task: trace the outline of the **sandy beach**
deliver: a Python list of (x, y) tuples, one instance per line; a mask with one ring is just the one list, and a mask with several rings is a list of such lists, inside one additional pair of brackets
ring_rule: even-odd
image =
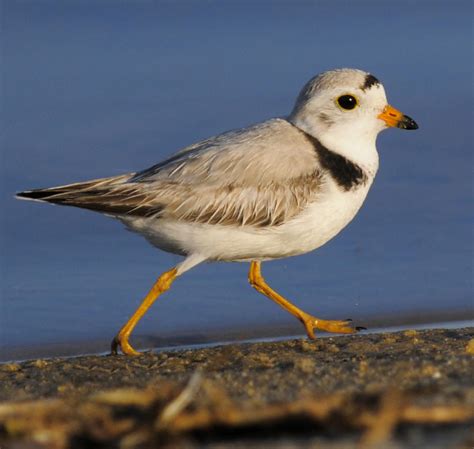
[(472, 426), (474, 422), (474, 328), (398, 332), (325, 338), (224, 345), (210, 348), (146, 353), (142, 357), (101, 356), (43, 359), (0, 365), (0, 448), (80, 448), (103, 447), (138, 448), (164, 447), (169, 448), (304, 448), (470, 448), (473, 443)]

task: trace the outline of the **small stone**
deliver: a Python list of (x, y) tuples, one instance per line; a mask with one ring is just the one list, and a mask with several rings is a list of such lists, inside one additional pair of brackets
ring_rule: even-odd
[(433, 365), (427, 365), (423, 367), (421, 372), (423, 376), (430, 377), (434, 379), (438, 379), (442, 377), (441, 373), (438, 368)]
[(68, 391), (69, 387), (68, 385), (59, 385), (57, 388), (57, 392), (60, 393), (64, 393)]
[(33, 366), (34, 366), (40, 369), (45, 368), (48, 364), (49, 363), (44, 360), (41, 360), (39, 359), (33, 362)]
[(419, 334), (416, 330), (408, 330), (403, 333), (406, 337), (412, 338), (411, 342), (415, 344), (416, 344), (420, 343)]
[(318, 345), (317, 343), (313, 341), (309, 341), (305, 339), (300, 341), (300, 349), (304, 352), (312, 352), (318, 350)]
[(270, 368), (274, 366), (274, 360), (269, 356), (266, 354), (262, 353), (260, 354), (256, 354), (254, 358), (254, 361), (259, 365), (268, 368)]
[(16, 372), (21, 370), (21, 366), (19, 364), (13, 363), (9, 363), (1, 366), (1, 368), (3, 371)]
[(469, 354), (474, 355), (474, 338), (471, 338), (466, 347), (466, 352)]
[(315, 369), (315, 361), (308, 357), (303, 357), (296, 360), (295, 360), (294, 364), (296, 368), (303, 372), (307, 374), (313, 373)]
[(397, 338), (391, 335), (386, 335), (385, 337), (384, 335), (383, 342), (386, 344), (393, 344), (397, 342)]
[(368, 362), (365, 360), (361, 360), (359, 364), (359, 374), (360, 376), (364, 376), (368, 371), (369, 367)]

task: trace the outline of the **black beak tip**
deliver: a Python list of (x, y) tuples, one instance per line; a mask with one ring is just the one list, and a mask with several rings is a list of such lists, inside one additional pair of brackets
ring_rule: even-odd
[(402, 119), (399, 123), (398, 127), (402, 129), (410, 130), (414, 130), (418, 129), (418, 125), (413, 119), (408, 116), (404, 115)]

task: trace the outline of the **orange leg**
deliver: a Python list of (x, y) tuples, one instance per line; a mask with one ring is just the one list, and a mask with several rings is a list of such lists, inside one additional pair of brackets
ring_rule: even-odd
[(249, 282), (256, 290), (274, 301), (301, 321), (305, 327), (307, 334), (310, 339), (315, 339), (314, 329), (320, 329), (328, 332), (343, 333), (354, 333), (362, 328), (355, 328), (351, 326), (351, 320), (344, 320), (340, 321), (330, 320), (323, 320), (310, 315), (295, 306), (268, 286), (261, 273), (261, 263), (258, 261), (252, 261), (250, 266), (249, 275)]
[(141, 355), (130, 344), (128, 340), (133, 330), (139, 321), (159, 296), (169, 289), (174, 280), (177, 276), (177, 269), (173, 268), (160, 276), (155, 283), (138, 308), (132, 316), (120, 330), (113, 340), (111, 346), (111, 354), (117, 354), (119, 346), (124, 355)]

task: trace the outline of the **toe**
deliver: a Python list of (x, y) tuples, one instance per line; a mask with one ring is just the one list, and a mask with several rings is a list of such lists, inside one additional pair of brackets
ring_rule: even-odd
[(120, 346), (121, 346), (122, 353), (129, 356), (139, 356), (142, 354), (141, 353), (135, 350), (128, 342), (129, 341), (123, 341)]
[(355, 333), (356, 331), (352, 324), (352, 320), (318, 320), (317, 327), (322, 330), (333, 333), (341, 333), (346, 334)]
[(119, 335), (117, 335), (112, 342), (111, 347), (111, 354), (113, 355), (117, 355), (118, 353), (118, 349), (120, 348), (122, 353), (126, 355), (133, 356), (137, 356), (141, 355), (141, 353), (137, 351), (132, 347), (128, 341), (128, 339)]

